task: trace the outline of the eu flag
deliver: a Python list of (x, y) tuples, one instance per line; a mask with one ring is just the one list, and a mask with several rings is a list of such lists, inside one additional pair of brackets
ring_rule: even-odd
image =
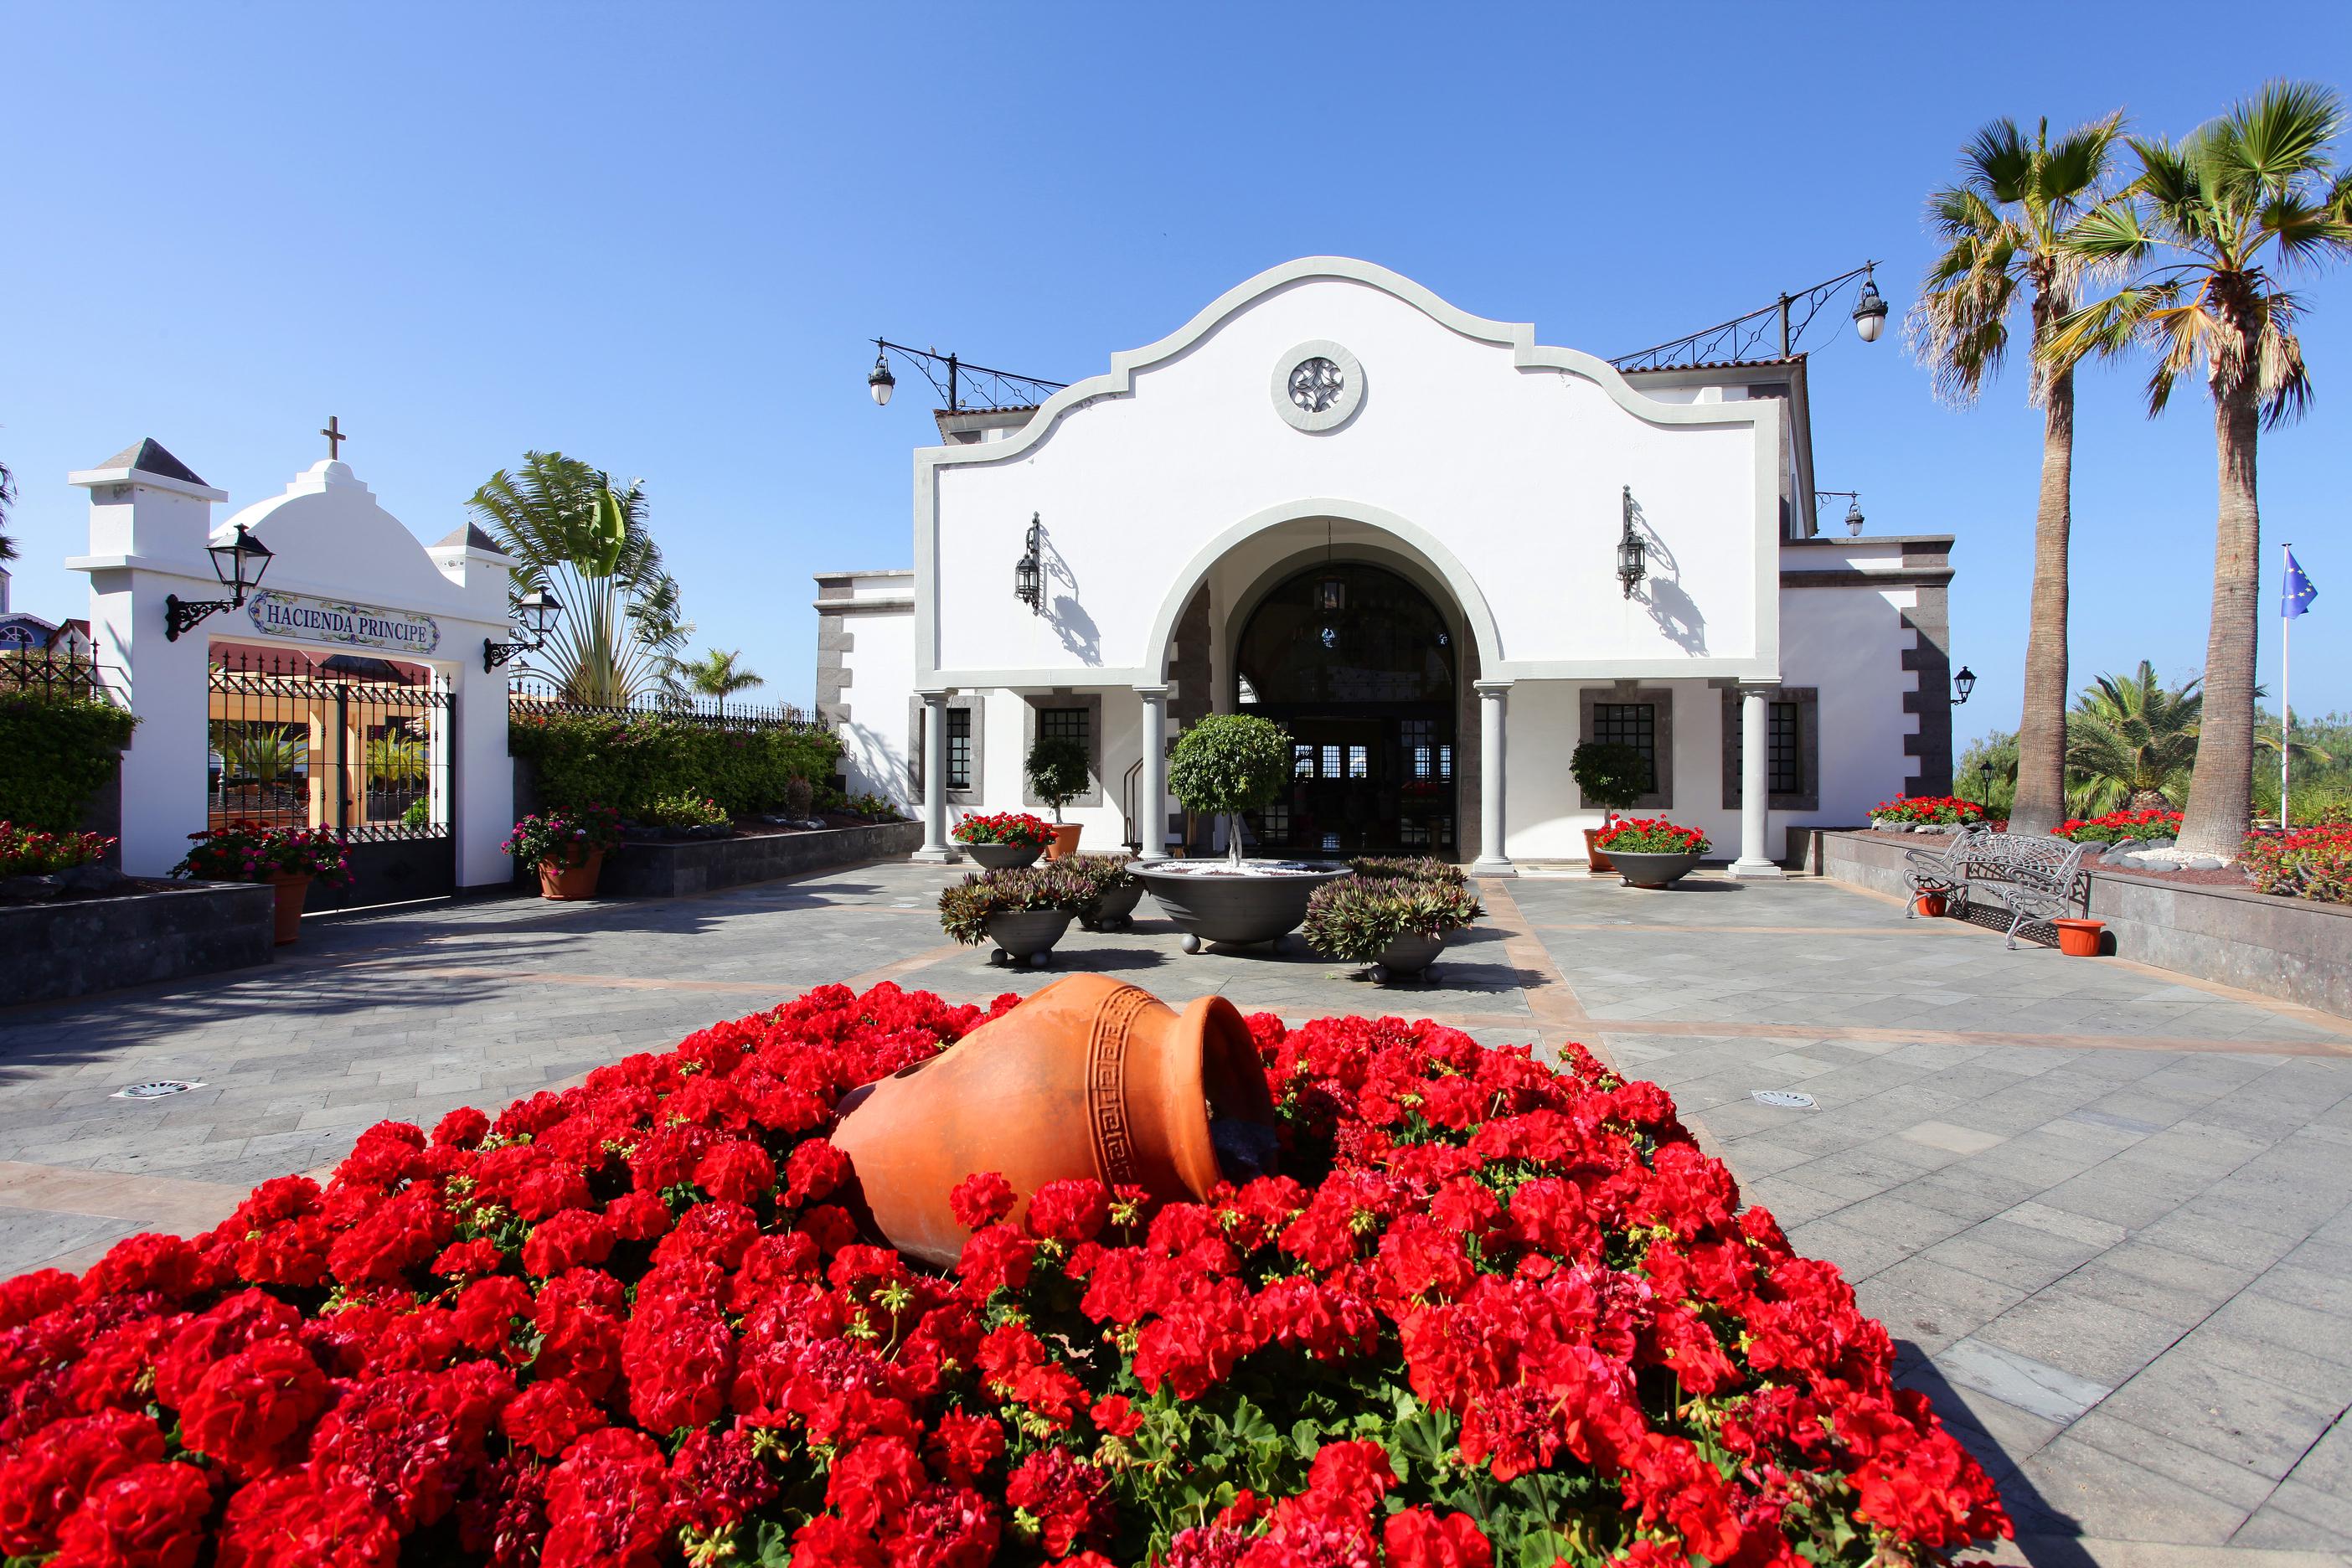
[(2286, 554), (2286, 567), (2283, 588), (2282, 615), (2287, 619), (2304, 615), (2316, 595), (2316, 591), (2289, 550)]

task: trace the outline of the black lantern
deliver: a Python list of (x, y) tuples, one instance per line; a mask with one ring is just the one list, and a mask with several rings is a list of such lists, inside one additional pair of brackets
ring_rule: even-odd
[(1634, 528), (1630, 486), (1625, 486), (1622, 497), (1623, 523), (1622, 535), (1617, 546), (1617, 575), (1622, 586), (1624, 596), (1629, 599), (1646, 574), (1644, 542)]
[(214, 613), (241, 607), (264, 574), (274, 553), (250, 532), (247, 525), (238, 523), (232, 541), (206, 546), (217, 579), (232, 591), (229, 600), (184, 602), (167, 595), (167, 640), (173, 640)]
[(1874, 286), (1874, 282), (1866, 275), (1853, 313), (1853, 319), (1858, 334), (1864, 342), (1875, 342), (1883, 331), (1888, 311), (1888, 306)]
[(895, 387), (895, 378), (888, 366), (886, 353), (877, 347), (877, 357), (867, 378), (870, 395), (877, 406), (887, 406)]
[(564, 607), (551, 592), (535, 587), (518, 597), (509, 618), (522, 628), (524, 636), (514, 642), (501, 643), (486, 638), (484, 646), (484, 668), (486, 674), (511, 659), (516, 654), (543, 647), (560, 618)]
[(1980, 764), (1980, 775), (1982, 789), (1982, 805), (1989, 815), (1991, 807), (1991, 794), (1994, 768), (1990, 761)]
[(1856, 498), (1850, 500), (1849, 509), (1843, 519), (1851, 535), (1858, 538), (1863, 531), (1865, 520)]
[(1030, 606), (1034, 614), (1041, 615), (1044, 597), (1040, 521), (1037, 514), (1033, 513), (1033, 520), (1026, 531), (1024, 552), (1015, 564), (1015, 596)]
[(1346, 586), (1344, 581), (1337, 577), (1328, 577), (1321, 582), (1319, 592), (1320, 609), (1326, 613), (1335, 613), (1344, 610), (1346, 604)]
[(1953, 679), (1953, 686), (1959, 695), (1948, 700), (1955, 706), (1965, 704), (1969, 699), (1979, 678), (1964, 664)]

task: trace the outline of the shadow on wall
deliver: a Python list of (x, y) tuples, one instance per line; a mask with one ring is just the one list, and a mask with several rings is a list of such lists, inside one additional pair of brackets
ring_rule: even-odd
[(893, 758), (885, 737), (852, 719), (838, 725), (836, 732), (843, 745), (844, 769), (850, 773), (852, 793), (867, 788), (903, 807), (920, 804), (920, 787)]
[(1048, 583), (1067, 585), (1068, 594), (1054, 594), (1049, 589), (1050, 604), (1045, 614), (1066, 649), (1089, 668), (1102, 665), (1099, 628), (1078, 601), (1079, 585), (1073, 568), (1054, 544), (1050, 531), (1040, 526), (1042, 568)]
[(1647, 518), (1638, 500), (1632, 502), (1632, 526), (1644, 543), (1649, 570), (1643, 587), (1633, 595), (1643, 606), (1659, 630), (1687, 654), (1699, 658), (1707, 655), (1705, 615), (1680, 584), (1680, 566), (1673, 550)]

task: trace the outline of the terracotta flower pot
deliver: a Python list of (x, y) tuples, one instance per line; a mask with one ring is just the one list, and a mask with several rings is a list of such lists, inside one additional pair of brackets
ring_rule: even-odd
[(1016, 1220), (1035, 1191), (1050, 1181), (1092, 1177), (1108, 1184), (1134, 1184), (1161, 1201), (1204, 1199), (1222, 1176), (1248, 1179), (1235, 1152), (1271, 1148), (1275, 1117), (1257, 1055), (1241, 1014), (1223, 997), (1200, 997), (1179, 1013), (1137, 987), (1090, 973), (1057, 981), (932, 1058), (847, 1094), (832, 1141), (855, 1165), (854, 1205), (873, 1231), (900, 1251), (943, 1268), (959, 1258), (967, 1233), (950, 1209), (949, 1194), (968, 1174), (992, 1171), (1002, 1174), (1017, 1194)]
[(1590, 874), (1616, 874), (1617, 869), (1609, 856), (1599, 848), (1596, 842), (1599, 833), (1604, 829), (1582, 829), (1588, 853)]
[(1914, 911), (1919, 916), (1926, 918), (1941, 918), (1946, 915), (1948, 907), (1948, 896), (1941, 893), (1920, 893), (1914, 898)]
[(604, 853), (601, 848), (583, 851), (573, 850), (562, 862), (551, 859), (541, 862), (539, 868), (543, 899), (554, 900), (576, 900), (594, 897)]
[(966, 843), (959, 847), (984, 869), (1003, 869), (1027, 866), (1037, 859), (1041, 846), (1025, 843)]
[(1056, 824), (1054, 827), (1054, 837), (1045, 849), (1045, 858), (1050, 861), (1067, 858), (1077, 853), (1083, 824)]
[(2053, 922), (2058, 931), (2058, 944), (2062, 953), (2071, 956), (2096, 956), (2100, 950), (2104, 921), (2091, 919), (2060, 918)]
[(290, 945), (298, 941), (309, 887), (313, 879), (310, 873), (274, 873), (268, 879), (275, 892), (274, 934), (276, 945)]

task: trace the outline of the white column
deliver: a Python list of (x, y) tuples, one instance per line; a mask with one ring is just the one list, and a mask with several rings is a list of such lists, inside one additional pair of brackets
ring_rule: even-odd
[(1471, 869), (1477, 876), (1516, 876), (1516, 868), (1506, 854), (1505, 782), (1507, 753), (1505, 740), (1506, 695), (1511, 684), (1508, 680), (1479, 680), (1474, 683), (1480, 698), (1481, 789), (1480, 852)]
[(946, 764), (946, 705), (949, 690), (919, 692), (924, 707), (923, 778), (924, 791), (924, 841), (912, 857), (916, 861), (945, 863), (958, 858), (947, 837)]
[(1140, 741), (1141, 764), (1138, 790), (1136, 831), (1139, 845), (1139, 858), (1146, 862), (1165, 859), (1166, 810), (1165, 723), (1168, 688), (1164, 685), (1136, 686), (1135, 689), (1141, 702)]
[(1779, 879), (1784, 874), (1769, 851), (1769, 702), (1777, 686), (1744, 683), (1740, 688), (1742, 734), (1742, 795), (1740, 854), (1727, 873), (1736, 879)]

